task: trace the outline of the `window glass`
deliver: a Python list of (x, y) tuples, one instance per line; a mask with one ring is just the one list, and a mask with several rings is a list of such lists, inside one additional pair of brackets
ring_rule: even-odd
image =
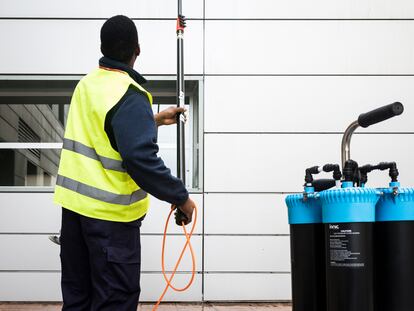
[(55, 179), (57, 173), (60, 153), (60, 149), (0, 149), (0, 186), (50, 186), (54, 185)]
[[(13, 79), (3, 80), (0, 84), (0, 173), (0, 186), (53, 186), (56, 178), (60, 154), (60, 147), (63, 140), (65, 124), (69, 109), (71, 96), (78, 81), (77, 79), (54, 79), (38, 80), (34, 78), (29, 80)], [(198, 107), (199, 85), (197, 80), (186, 81), (186, 104), (189, 118), (186, 127), (186, 174), (187, 187), (198, 190), (199, 170), (200, 163), (198, 148), (199, 148)], [(154, 113), (175, 105), (175, 81), (167, 80), (151, 80), (145, 86), (153, 95), (154, 100), (153, 109)], [(176, 125), (160, 127), (158, 132), (159, 154), (175, 176), (176, 172)], [(51, 149), (45, 146), (50, 143), (55, 144)]]

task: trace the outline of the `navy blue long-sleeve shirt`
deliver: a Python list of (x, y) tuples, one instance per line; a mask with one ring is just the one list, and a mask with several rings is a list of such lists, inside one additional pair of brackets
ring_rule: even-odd
[[(188, 199), (188, 193), (182, 181), (171, 175), (171, 171), (165, 165), (162, 159), (157, 156), (159, 149), (157, 142), (157, 128), (152, 110), (147, 97), (143, 94), (139, 93), (135, 88), (131, 87), (122, 98), (111, 110), (108, 114), (105, 121), (105, 130), (113, 148), (119, 152), (123, 160), (123, 164), (131, 177), (142, 189), (161, 200), (166, 201), (172, 204), (181, 205)], [(104, 57), (100, 61), (100, 65), (125, 71), (136, 81), (141, 84), (146, 80), (131, 68), (123, 64)]]

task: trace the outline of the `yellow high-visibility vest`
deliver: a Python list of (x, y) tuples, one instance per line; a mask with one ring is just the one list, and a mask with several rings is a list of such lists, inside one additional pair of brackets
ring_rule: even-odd
[(141, 93), (147, 95), (150, 105), (152, 105), (152, 96), (125, 72), (106, 68), (98, 68), (81, 79), (76, 88), (73, 95), (68, 115), (54, 197), (55, 203), (75, 212), (88, 217), (112, 221), (127, 222), (135, 220), (145, 215), (149, 206), (149, 195), (137, 185), (123, 167), (121, 155), (111, 145), (104, 128), (107, 113), (117, 104), (131, 86)]

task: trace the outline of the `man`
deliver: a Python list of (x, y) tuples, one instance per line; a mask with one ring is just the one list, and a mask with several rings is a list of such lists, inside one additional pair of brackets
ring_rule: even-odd
[(80, 80), (73, 94), (67, 122), (55, 192), (55, 202), (62, 206), (61, 250), (63, 310), (109, 310), (113, 311), (136, 310), (140, 292), (139, 278), (140, 272), (140, 225), (148, 209), (149, 199), (147, 193), (177, 206), (191, 222), (194, 205), (181, 181), (171, 175), (170, 171), (157, 155), (157, 126), (175, 123), (177, 114), (185, 111), (181, 108), (170, 108), (154, 116), (151, 109), (152, 97), (141, 85), (146, 80), (132, 68), (140, 52), (137, 30), (132, 20), (124, 16), (114, 16), (106, 21), (101, 29), (101, 51), (104, 55), (99, 62), (99, 67)]

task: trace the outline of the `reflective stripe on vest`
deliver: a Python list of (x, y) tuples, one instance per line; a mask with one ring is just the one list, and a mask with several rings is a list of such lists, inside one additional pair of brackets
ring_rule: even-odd
[(122, 166), (122, 161), (111, 159), (97, 154), (94, 148), (89, 147), (79, 142), (70, 139), (64, 138), (63, 143), (63, 149), (69, 150), (95, 160), (99, 161), (105, 169), (113, 170), (121, 172), (127, 172)]
[(134, 203), (138, 202), (146, 198), (147, 194), (144, 190), (140, 189), (134, 192), (130, 195), (126, 195), (118, 194), (113, 193), (90, 186), (67, 177), (62, 176), (58, 175), (57, 178), (56, 184), (65, 188), (76, 192), (94, 199), (102, 201), (107, 203), (123, 205), (130, 205)]

